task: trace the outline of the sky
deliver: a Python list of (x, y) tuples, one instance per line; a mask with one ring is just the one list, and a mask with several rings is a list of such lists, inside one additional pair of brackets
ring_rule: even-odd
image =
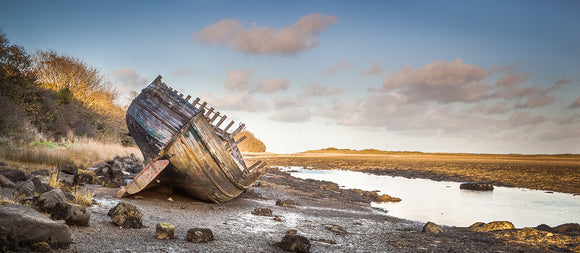
[(28, 51), (53, 50), (64, 55), (71, 55), (100, 70), (122, 95), (118, 103), (127, 104), (130, 90), (139, 91), (161, 74), (165, 83), (186, 95), (200, 97), (229, 118), (246, 124), (247, 128), (265, 143), (269, 152), (292, 153), (327, 147), (421, 152), (555, 154), (580, 152), (580, 1), (243, 1), (2, 1), (0, 12), (0, 27), (12, 43), (22, 46)]

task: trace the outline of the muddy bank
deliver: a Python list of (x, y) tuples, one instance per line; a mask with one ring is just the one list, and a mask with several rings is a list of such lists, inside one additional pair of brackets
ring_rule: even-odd
[[(293, 230), (309, 239), (311, 244), (310, 252), (416, 252), (420, 251), (451, 252), (542, 252), (558, 250), (558, 247), (540, 244), (534, 245), (494, 237), (491, 233), (476, 232), (470, 231), (465, 228), (443, 227), (440, 234), (421, 233), (424, 224), (390, 217), (384, 212), (370, 207), (368, 198), (350, 191), (328, 187), (331, 183), (312, 180), (301, 180), (276, 170), (269, 170), (253, 187), (232, 201), (220, 204), (200, 202), (182, 195), (154, 192), (147, 192), (122, 200), (137, 206), (142, 211), (145, 228), (139, 229), (121, 229), (113, 224), (107, 214), (108, 210), (121, 200), (112, 197), (117, 189), (105, 188), (93, 185), (85, 186), (96, 192), (96, 198), (100, 205), (91, 207), (91, 219), (89, 227), (72, 227), (74, 243), (65, 252), (284, 252), (275, 243), (280, 241), (288, 230)], [(211, 228), (216, 240), (209, 243), (194, 244), (185, 240), (187, 230), (194, 227)], [(169, 240), (155, 239), (155, 225), (160, 222), (166, 222), (176, 226), (177, 239)], [(271, 210), (273, 216), (260, 216), (252, 214), (256, 208), (266, 208)], [(277, 200), (292, 200), (296, 205), (276, 205)]]
[(580, 161), (577, 157), (543, 156), (478, 155), (466, 154), (424, 154), (374, 155), (334, 154), (308, 154), (300, 153), (288, 155), (262, 154), (254, 154), (250, 160), (263, 160), (271, 166), (292, 166), (311, 167), (315, 169), (341, 169), (365, 172), (380, 175), (401, 176), (409, 178), (421, 178), (442, 181), (466, 182), (471, 181), (488, 182), (498, 186), (516, 187), (576, 194), (580, 194), (580, 165)]

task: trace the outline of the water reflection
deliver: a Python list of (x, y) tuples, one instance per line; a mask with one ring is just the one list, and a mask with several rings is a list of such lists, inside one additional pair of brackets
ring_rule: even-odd
[(459, 189), (459, 182), (440, 182), (423, 179), (410, 179), (402, 177), (380, 176), (358, 172), (338, 170), (312, 170), (299, 167), (288, 167), (281, 170), (290, 171), (293, 176), (305, 179), (307, 178), (334, 182), (345, 188), (355, 188), (368, 191), (379, 190), (381, 194), (388, 194), (392, 196), (401, 198), (403, 202), (393, 203), (372, 203), (373, 206), (385, 209), (392, 216), (424, 222), (430, 221), (440, 224), (459, 226), (468, 226), (478, 221), (485, 222), (500, 220), (509, 220), (517, 227), (534, 227), (542, 223), (554, 226), (569, 222), (580, 223), (580, 196), (562, 193), (548, 193), (541, 191), (518, 188), (496, 187), (493, 192), (479, 192)]

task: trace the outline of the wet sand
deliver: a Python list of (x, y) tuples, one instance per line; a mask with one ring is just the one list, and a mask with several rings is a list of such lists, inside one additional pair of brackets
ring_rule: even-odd
[[(544, 245), (529, 245), (493, 238), (490, 233), (471, 232), (464, 228), (448, 227), (442, 226), (443, 233), (437, 235), (420, 232), (424, 224), (392, 217), (387, 212), (370, 208), (370, 199), (348, 190), (328, 190), (330, 182), (298, 179), (272, 168), (250, 189), (232, 201), (219, 204), (201, 202), (182, 195), (154, 192), (144, 192), (135, 196), (122, 199), (114, 199), (114, 193), (119, 190), (92, 185), (84, 186), (96, 192), (95, 198), (102, 205), (90, 207), (91, 215), (90, 227), (72, 227), (74, 243), (65, 252), (284, 252), (273, 244), (281, 240), (287, 230), (292, 229), (311, 240), (311, 252), (528, 252), (548, 252), (550, 248)], [(140, 229), (125, 229), (116, 227), (107, 215), (108, 210), (121, 200), (136, 205), (143, 213), (143, 224), (147, 227)], [(216, 240), (209, 243), (194, 244), (185, 240), (187, 230), (194, 227), (211, 228)], [(177, 240), (160, 240), (155, 238), (155, 227), (158, 222), (165, 222), (176, 225)], [(277, 222), (273, 217), (251, 215), (254, 208), (270, 208), (275, 216), (282, 220)], [(336, 234), (326, 228), (327, 224), (339, 225), (345, 229), (347, 233), (343, 235)], [(299, 205), (285, 207), (274, 205), (277, 199), (294, 201)]]

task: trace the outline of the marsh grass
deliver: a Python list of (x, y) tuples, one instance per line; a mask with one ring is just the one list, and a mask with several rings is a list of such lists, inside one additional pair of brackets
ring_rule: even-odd
[(90, 190), (76, 186), (72, 189), (71, 193), (76, 198), (71, 202), (82, 206), (85, 207), (91, 206), (93, 203), (94, 192), (91, 192)]
[(4, 141), (4, 145), (0, 146), (0, 156), (7, 160), (27, 164), (42, 164), (57, 167), (61, 165), (70, 164), (75, 165), (81, 168), (85, 168), (92, 165), (112, 158), (116, 156), (127, 156), (133, 153), (140, 158), (141, 153), (137, 147), (125, 147), (119, 144), (99, 142), (89, 138), (80, 138), (76, 137), (70, 139), (57, 141), (49, 140), (41, 140), (30, 143), (15, 141)]

